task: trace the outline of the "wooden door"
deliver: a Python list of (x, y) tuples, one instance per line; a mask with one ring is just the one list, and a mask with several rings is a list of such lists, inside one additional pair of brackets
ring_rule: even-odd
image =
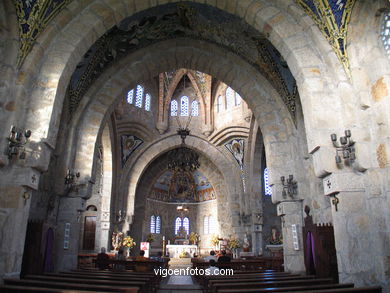
[(87, 216), (85, 217), (84, 228), (83, 248), (83, 250), (94, 250), (95, 248), (95, 243), (96, 223), (96, 216)]

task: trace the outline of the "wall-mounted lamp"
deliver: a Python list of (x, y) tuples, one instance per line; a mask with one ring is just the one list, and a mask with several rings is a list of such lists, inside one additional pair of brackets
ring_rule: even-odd
[(339, 197), (338, 199), (336, 195), (338, 194), (332, 194), (334, 195), (329, 196), (333, 198), (331, 201), (331, 203), (335, 206), (335, 210), (336, 212), (338, 211)]
[(116, 219), (118, 223), (120, 223), (124, 221), (125, 221), (126, 217), (126, 211), (122, 210), (119, 210), (116, 215)]
[(293, 180), (293, 175), (289, 175), (289, 176), (286, 181), (285, 176), (281, 176), (281, 180), (283, 188), (282, 195), (285, 199), (287, 195), (292, 198), (297, 194), (297, 182)]
[(9, 144), (8, 142), (8, 147), (7, 154), (9, 159), (12, 159), (13, 156), (17, 156), (19, 153), (19, 158), (21, 159), (25, 159), (26, 155), (25, 149), (24, 147), (28, 141), (31, 135), (31, 130), (25, 130), (24, 132), (14, 126), (11, 126), (10, 134), (8, 138)]
[(77, 179), (78, 178), (80, 177), (80, 173), (78, 172), (71, 172), (69, 168), (65, 177), (65, 184), (68, 189), (73, 188), (75, 186)]
[(349, 130), (345, 130), (345, 136), (340, 137), (340, 145), (337, 141), (337, 135), (335, 134), (331, 134), (331, 138), (333, 145), (336, 149), (336, 154), (335, 158), (336, 164), (340, 164), (342, 163), (341, 154), (344, 161), (348, 164), (349, 164), (353, 163), (356, 159), (355, 148), (353, 147), (355, 143), (351, 138), (351, 131)]

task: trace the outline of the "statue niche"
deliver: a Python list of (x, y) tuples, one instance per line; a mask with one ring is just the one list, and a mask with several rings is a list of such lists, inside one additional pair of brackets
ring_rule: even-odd
[(194, 202), (196, 199), (196, 186), (195, 181), (191, 173), (187, 171), (174, 171), (170, 184), (169, 189), (169, 197), (171, 201), (178, 202)]

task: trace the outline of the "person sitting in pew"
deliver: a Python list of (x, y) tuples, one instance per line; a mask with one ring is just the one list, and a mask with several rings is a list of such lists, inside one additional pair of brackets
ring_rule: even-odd
[[(126, 257), (125, 257), (123, 248), (120, 248), (118, 251), (118, 253), (116, 259), (119, 260), (126, 260)], [(125, 269), (125, 265), (123, 264), (116, 264), (115, 267), (116, 270), (119, 271), (124, 271)]]
[[(145, 272), (149, 271), (149, 266), (145, 264), (137, 264), (135, 267), (135, 271), (140, 272)], [(141, 250), (139, 254), (139, 256), (137, 256), (135, 260), (141, 262), (149, 261), (149, 258), (145, 257), (145, 251), (143, 250)]]
[(102, 270), (109, 269), (109, 264), (105, 261), (109, 260), (109, 257), (107, 253), (106, 255), (106, 250), (104, 246), (103, 248), (102, 246), (101, 251), (97, 256), (97, 258), (96, 263), (99, 269)]
[(218, 259), (218, 262), (231, 262), (231, 258), (230, 257), (226, 255), (226, 251), (224, 250), (222, 250), (222, 257), (221, 255)]
[(215, 256), (215, 252), (216, 251), (212, 250), (210, 251), (210, 255), (205, 257), (204, 258), (205, 261), (209, 261), (212, 260), (217, 261), (218, 259), (216, 255)]
[(209, 273), (209, 275), (219, 275), (219, 269), (220, 268), (216, 267), (216, 261), (214, 259), (210, 259), (209, 261), (210, 267), (207, 269)]

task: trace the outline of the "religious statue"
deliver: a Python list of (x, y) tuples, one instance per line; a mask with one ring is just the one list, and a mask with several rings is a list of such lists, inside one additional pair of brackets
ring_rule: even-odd
[(248, 234), (246, 232), (244, 237), (243, 244), (243, 251), (245, 252), (249, 252), (250, 248), (250, 243), (248, 238)]
[(283, 243), (282, 238), (280, 234), (277, 229), (278, 228), (273, 227), (272, 229), (271, 227), (271, 236), (269, 241), (271, 245), (279, 245)]
[(123, 234), (122, 232), (113, 232), (112, 237), (112, 245), (115, 251), (116, 250), (120, 250), (118, 249), (122, 246)]

